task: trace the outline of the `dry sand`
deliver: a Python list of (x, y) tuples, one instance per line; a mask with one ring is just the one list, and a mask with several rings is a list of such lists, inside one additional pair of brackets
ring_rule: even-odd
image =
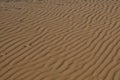
[(20, 1), (16, 0), (0, 0), (0, 80), (120, 80), (120, 0), (25, 0)]

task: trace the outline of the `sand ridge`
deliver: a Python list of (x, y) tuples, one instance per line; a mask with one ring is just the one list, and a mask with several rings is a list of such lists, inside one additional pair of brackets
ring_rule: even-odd
[(100, 1), (94, 0), (28, 0), (30, 1), (24, 0), (0, 0), (0, 80), (120, 80), (120, 22), (120, 0), (98, 0)]

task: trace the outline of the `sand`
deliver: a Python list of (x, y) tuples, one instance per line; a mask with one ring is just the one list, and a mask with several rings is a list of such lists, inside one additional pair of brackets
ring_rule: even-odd
[(120, 0), (20, 0), (0, 0), (0, 80), (120, 80)]

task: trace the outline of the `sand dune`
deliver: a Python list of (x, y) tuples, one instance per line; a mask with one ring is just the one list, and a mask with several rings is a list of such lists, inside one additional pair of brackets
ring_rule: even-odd
[(0, 80), (120, 80), (120, 0), (4, 0), (0, 0)]

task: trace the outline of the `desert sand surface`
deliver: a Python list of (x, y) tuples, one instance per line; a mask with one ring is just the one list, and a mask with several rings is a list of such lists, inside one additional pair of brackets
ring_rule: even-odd
[(0, 0), (0, 80), (120, 80), (120, 0)]

